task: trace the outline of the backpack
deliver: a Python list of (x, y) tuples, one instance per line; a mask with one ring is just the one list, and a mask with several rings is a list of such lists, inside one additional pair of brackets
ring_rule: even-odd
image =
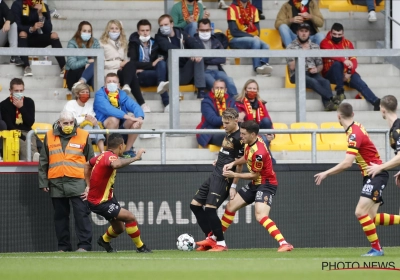
[(214, 35), (220, 42), (224, 48), (225, 49), (227, 49), (229, 45), (228, 39), (226, 35), (224, 33), (220, 32), (216, 32), (215, 34), (214, 32)]

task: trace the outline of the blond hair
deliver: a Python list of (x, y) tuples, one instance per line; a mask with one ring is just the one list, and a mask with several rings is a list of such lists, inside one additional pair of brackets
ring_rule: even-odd
[(222, 114), (222, 118), (225, 119), (235, 120), (238, 119), (239, 115), (237, 111), (233, 108), (227, 108)]
[(127, 40), (122, 24), (119, 20), (110, 20), (107, 24), (105, 29), (100, 39), (100, 41), (101, 43), (106, 44), (108, 43), (108, 39), (110, 39), (108, 33), (110, 29), (112, 24), (115, 24), (120, 30), (120, 35), (118, 40), (119, 40), (121, 48), (122, 48), (127, 52), (128, 41)]
[(79, 84), (74, 88), (73, 93), (77, 98), (77, 93), (78, 95), (81, 91), (85, 90), (88, 90), (90, 94), (90, 89), (89, 85), (88, 85), (84, 83), (81, 83)]
[(261, 98), (259, 94), (259, 89), (260, 91), (259, 85), (256, 80), (252, 79), (249, 79), (244, 85), (241, 92), (236, 99), (236, 101), (243, 102), (243, 101), (246, 96), (246, 89), (249, 84), (254, 83), (257, 85), (257, 100), (258, 100), (264, 103), (264, 102)]

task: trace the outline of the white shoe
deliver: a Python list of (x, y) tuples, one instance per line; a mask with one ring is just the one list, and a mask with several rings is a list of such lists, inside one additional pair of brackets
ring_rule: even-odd
[(225, 0), (220, 0), (219, 3), (219, 4), (218, 8), (221, 9), (226, 10), (230, 7), (223, 1)]
[(368, 21), (371, 22), (376, 22), (377, 20), (376, 13), (375, 11), (371, 11), (369, 12)]
[(271, 66), (267, 63), (267, 64), (260, 66), (256, 68), (256, 73), (262, 75), (270, 76), (273, 70), (273, 67)]
[(131, 95), (131, 89), (129, 85), (127, 84), (125, 84), (122, 89), (122, 91), (125, 91), (127, 95)]
[(168, 113), (169, 111), (169, 105), (167, 105), (164, 109), (164, 113)]
[(151, 111), (149, 107), (146, 103), (145, 103), (141, 105), (141, 107), (144, 113), (150, 113)]
[(40, 154), (37, 152), (35, 152), (32, 159), (33, 162), (39, 162), (39, 160)]
[(55, 11), (51, 12), (50, 16), (54, 19), (65, 20), (68, 18), (66, 17), (64, 17), (60, 15), (57, 11), (58, 10), (53, 10)]
[(169, 87), (169, 81), (165, 81), (167, 82), (160, 82), (160, 83), (157, 88), (157, 92), (158, 94), (162, 94), (167, 91), (168, 91)]

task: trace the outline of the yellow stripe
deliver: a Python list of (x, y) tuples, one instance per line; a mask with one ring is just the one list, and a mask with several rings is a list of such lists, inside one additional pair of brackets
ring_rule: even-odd
[(106, 187), (104, 194), (100, 203), (102, 203), (106, 201), (108, 201), (108, 197), (110, 193), (111, 188), (113, 185), (115, 180), (116, 170), (114, 169), (113, 173), (111, 175)]
[(380, 225), (380, 215), (378, 215), (380, 214), (376, 215), (375, 220), (375, 225)]
[(230, 224), (222, 220), (221, 219), (221, 223), (225, 228), (226, 226), (226, 228), (230, 226)]
[(375, 228), (375, 224), (371, 223), (373, 224), (367, 225), (369, 226), (364, 226), (363, 229), (364, 231), (368, 231), (374, 229)]
[(138, 231), (138, 227), (136, 226), (134, 227), (128, 227), (127, 226), (126, 231), (128, 234), (132, 234)]
[(270, 233), (278, 229), (276, 225), (273, 226), (268, 229), (268, 232)]
[[(390, 221), (390, 215), (385, 213), (384, 216), (384, 220), (383, 218), (384, 224), (385, 225), (389, 225)], [(379, 214), (378, 216), (380, 216)]]
[(348, 147), (347, 152), (351, 152), (357, 154), (358, 153), (358, 149), (350, 148), (349, 149)]
[(376, 232), (375, 234), (367, 236), (367, 239), (371, 242), (373, 242), (377, 240), (378, 238)]
[(263, 224), (263, 227), (266, 228), (268, 224), (272, 222), (272, 220), (271, 219), (267, 219)]
[(275, 237), (276, 240), (278, 241), (285, 238), (283, 236), (282, 234), (277, 234)]
[(224, 215), (225, 217), (226, 218), (231, 221), (235, 220), (234, 219), (234, 216), (231, 216), (226, 214)]
[(368, 221), (369, 219), (370, 221), (370, 217), (368, 216), (366, 216), (366, 217), (360, 220), (361, 225), (362, 224)]

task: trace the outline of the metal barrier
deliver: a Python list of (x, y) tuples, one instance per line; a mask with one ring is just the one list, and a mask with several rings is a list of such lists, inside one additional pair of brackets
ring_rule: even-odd
[[(90, 134), (109, 134), (113, 133), (128, 134), (161, 134), (160, 140), (161, 164), (166, 165), (166, 135), (176, 135), (199, 134), (225, 134), (225, 131), (221, 129), (165, 129), (145, 130), (125, 129), (106, 129), (90, 130)], [(316, 140), (317, 134), (325, 134), (344, 133), (344, 131), (336, 129), (336, 130), (321, 129), (315, 130), (310, 129), (298, 130), (284, 129), (286, 130), (260, 129), (259, 134), (266, 134), (270, 133), (277, 134), (311, 134), (312, 140), (312, 147), (311, 152), (312, 158), (311, 163), (317, 163), (317, 159)], [(389, 129), (368, 129), (367, 133), (378, 134), (385, 133), (385, 161), (390, 160), (390, 152)], [(41, 134), (45, 133), (49, 130), (42, 130), (38, 129), (29, 131), (26, 137), (27, 145), (27, 161), (32, 161), (31, 148), (30, 150), (31, 140), (32, 133)]]

